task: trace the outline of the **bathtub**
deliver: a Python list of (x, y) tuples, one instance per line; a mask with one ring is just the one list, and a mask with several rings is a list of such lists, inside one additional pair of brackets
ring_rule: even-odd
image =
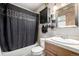
[(19, 49), (9, 52), (1, 52), (1, 55), (4, 56), (30, 56), (31, 54), (31, 49), (36, 46), (38, 45), (38, 43), (34, 43), (36, 44), (29, 46)]

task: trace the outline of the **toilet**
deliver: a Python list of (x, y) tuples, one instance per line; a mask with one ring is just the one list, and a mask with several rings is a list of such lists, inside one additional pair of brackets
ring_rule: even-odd
[(40, 46), (33, 47), (31, 51), (33, 56), (43, 56), (44, 54), (45, 42), (45, 38), (40, 38)]

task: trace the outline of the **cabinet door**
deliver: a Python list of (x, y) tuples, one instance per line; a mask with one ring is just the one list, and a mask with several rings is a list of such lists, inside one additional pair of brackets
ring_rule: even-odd
[(51, 44), (47, 43), (45, 43), (45, 51), (46, 55), (53, 56), (57, 56), (57, 54), (55, 50), (56, 49), (53, 49)]
[(46, 57), (47, 56), (57, 56), (55, 54), (50, 52), (49, 50), (45, 50)]

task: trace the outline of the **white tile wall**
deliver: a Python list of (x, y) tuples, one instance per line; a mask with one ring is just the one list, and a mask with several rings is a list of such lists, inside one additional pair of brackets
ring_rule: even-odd
[(40, 36), (41, 38), (46, 37), (57, 36), (61, 36), (65, 38), (73, 38), (79, 40), (79, 27), (69, 28), (60, 28), (48, 29), (48, 32), (44, 34), (44, 33), (41, 32), (41, 28), (42, 25), (40, 25), (40, 30), (41, 34), (40, 32)]

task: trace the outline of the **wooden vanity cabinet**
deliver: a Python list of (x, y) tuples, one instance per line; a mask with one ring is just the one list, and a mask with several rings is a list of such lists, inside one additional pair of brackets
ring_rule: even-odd
[(79, 56), (79, 54), (71, 51), (63, 48), (50, 43), (45, 42), (45, 52), (46, 56)]

